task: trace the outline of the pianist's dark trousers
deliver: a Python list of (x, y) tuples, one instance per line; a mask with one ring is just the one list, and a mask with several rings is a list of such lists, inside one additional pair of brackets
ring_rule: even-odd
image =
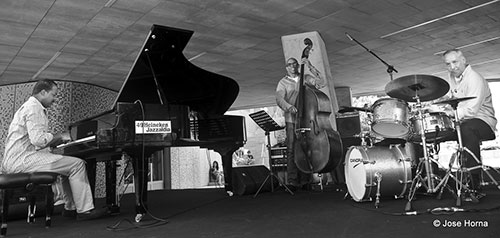
[(294, 161), (294, 142), (295, 138), (294, 127), (294, 123), (287, 123), (285, 128), (286, 132), (287, 139), (286, 137), (287, 151), (287, 184), (299, 187), (306, 184), (310, 183), (310, 175), (302, 172), (298, 169)]
[(64, 208), (67, 210), (76, 210), (79, 214), (94, 209), (93, 198), (87, 175), (86, 167), (84, 161), (76, 157), (56, 155), (52, 156), (60, 156), (61, 158), (51, 163), (33, 165), (26, 168), (24, 172), (41, 171), (45, 171), (58, 173), (62, 175), (61, 185), (63, 189), (63, 193), (62, 196), (64, 204)]

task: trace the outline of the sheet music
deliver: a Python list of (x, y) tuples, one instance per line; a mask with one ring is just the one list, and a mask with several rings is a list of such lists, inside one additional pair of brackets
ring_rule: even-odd
[(264, 110), (260, 111), (249, 114), (249, 115), (256, 123), (260, 127), (265, 131), (269, 132), (279, 130), (284, 128), (276, 123)]

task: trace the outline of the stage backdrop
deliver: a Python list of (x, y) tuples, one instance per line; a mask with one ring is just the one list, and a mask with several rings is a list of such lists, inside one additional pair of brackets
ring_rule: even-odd
[[(336, 130), (335, 112), (337, 112), (339, 108), (335, 91), (334, 81), (330, 69), (330, 67), (327, 55), (326, 47), (319, 33), (315, 31), (303, 33), (283, 36), (281, 37), (285, 60), (283, 67), (285, 67), (286, 61), (290, 58), (295, 58), (300, 64), (303, 51), (309, 44), (312, 46), (310, 50), (308, 59), (314, 67), (319, 72), (320, 80), (318, 80), (319, 89), (329, 97), (331, 104), (331, 110), (330, 119), (332, 127)], [(316, 74), (307, 68), (309, 67), (304, 67), (304, 78), (314, 75)]]

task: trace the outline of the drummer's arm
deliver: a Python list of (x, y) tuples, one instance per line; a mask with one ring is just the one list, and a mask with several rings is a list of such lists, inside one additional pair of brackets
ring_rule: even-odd
[(472, 87), (468, 87), (470, 91), (464, 96), (469, 97), (475, 97), (475, 98), (461, 102), (461, 106), (460, 103), (458, 109), (458, 114), (459, 118), (472, 118), (476, 117), (481, 105), (484, 101), (487, 89), (488, 86), (483, 84), (488, 82), (484, 81), (482, 81), (485, 83), (477, 82)]
[[(441, 104), (443, 105), (439, 105), (440, 109), (440, 111), (445, 113), (448, 116), (452, 118), (456, 117), (455, 116), (453, 109), (449, 104)], [(448, 99), (444, 99), (442, 100), (446, 100)]]
[(452, 108), (447, 105), (441, 105), (434, 104), (427, 106), (424, 111), (424, 112), (435, 113), (443, 112), (447, 114), (449, 116), (453, 117), (454, 115), (453, 111), (450, 109)]
[(452, 118), (455, 118), (455, 114), (451, 106), (449, 105), (444, 105), (444, 110), (443, 110), (446, 114), (448, 116)]
[(452, 92), (450, 91), (441, 97), (433, 101), (432, 101), (429, 112), (444, 112), (447, 116), (452, 117), (454, 117), (454, 112), (451, 106), (447, 104), (435, 104), (438, 102), (447, 100), (453, 98)]
[[(449, 117), (454, 118), (455, 116), (453, 109), (450, 104), (442, 104), (441, 106), (443, 111), (444, 111)], [(441, 100), (448, 100), (454, 98), (453, 94), (452, 94), (451, 90), (441, 98), (443, 99)]]

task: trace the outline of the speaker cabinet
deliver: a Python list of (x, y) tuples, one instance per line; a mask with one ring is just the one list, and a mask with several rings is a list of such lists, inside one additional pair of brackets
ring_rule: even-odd
[[(269, 169), (263, 165), (259, 165), (257, 166), (250, 166), (234, 167), (232, 171), (233, 181), (233, 192), (238, 195), (255, 194), (270, 173)], [(260, 192), (271, 191), (271, 177), (266, 182)], [(275, 177), (273, 178), (274, 189), (278, 188), (279, 183)]]
[(350, 112), (346, 113), (338, 114), (336, 118), (337, 128), (337, 129), (340, 134), (342, 138), (352, 137), (361, 133), (361, 123), (360, 119), (359, 112)]

